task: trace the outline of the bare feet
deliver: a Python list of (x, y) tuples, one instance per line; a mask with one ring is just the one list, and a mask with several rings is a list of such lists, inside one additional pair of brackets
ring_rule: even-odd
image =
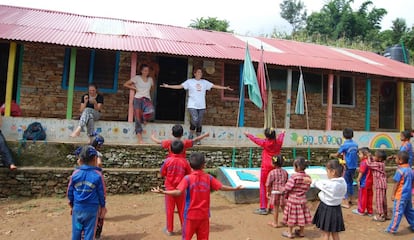
[(142, 134), (140, 133), (139, 133), (135, 136), (137, 136), (138, 144), (143, 144), (144, 143), (142, 138)]
[(268, 225), (274, 228), (277, 228), (282, 227), (276, 223), (275, 224), (272, 220), (271, 222), (268, 222)]
[(70, 137), (76, 137), (80, 136), (81, 128), (79, 125), (70, 135)]
[(17, 170), (17, 167), (13, 164), (12, 163), (9, 167), (10, 170), (13, 171)]

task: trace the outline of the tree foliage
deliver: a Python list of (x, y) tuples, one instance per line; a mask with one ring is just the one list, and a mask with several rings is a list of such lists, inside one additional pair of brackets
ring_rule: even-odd
[(298, 32), (296, 31), (300, 30), (305, 26), (307, 17), (307, 13), (306, 8), (303, 2), (299, 0), (282, 0), (284, 1), (280, 4), (281, 12), (281, 17), (283, 18), (290, 23), (293, 29), (293, 33)]
[(228, 29), (230, 23), (226, 20), (220, 20), (215, 17), (206, 17), (208, 18), (200, 17), (202, 18), (197, 18), (193, 20), (190, 21), (192, 21), (189, 26), (189, 27), (199, 29), (211, 30), (225, 32), (233, 32)]

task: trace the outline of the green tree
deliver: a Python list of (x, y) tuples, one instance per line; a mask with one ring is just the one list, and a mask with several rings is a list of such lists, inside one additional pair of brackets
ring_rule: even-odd
[(192, 21), (189, 26), (189, 27), (199, 29), (211, 30), (225, 32), (233, 32), (228, 29), (230, 23), (226, 20), (220, 20), (215, 17), (206, 17), (208, 18), (200, 17), (202, 18), (197, 18), (193, 20), (190, 21)]
[(396, 19), (392, 21), (392, 27), (391, 25), (392, 35), (392, 42), (395, 44), (399, 43), (402, 38), (408, 31), (405, 19), (401, 18), (396, 18)]
[(306, 24), (307, 14), (306, 8), (303, 2), (299, 0), (282, 0), (284, 1), (280, 4), (281, 12), (280, 16), (290, 23), (293, 29), (292, 32), (295, 33), (300, 30), (304, 28), (305, 24)]

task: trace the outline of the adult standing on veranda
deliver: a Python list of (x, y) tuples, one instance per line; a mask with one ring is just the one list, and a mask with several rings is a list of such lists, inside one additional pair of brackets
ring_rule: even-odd
[[(188, 138), (191, 139), (194, 137), (194, 132), (198, 136), (200, 136), (202, 131), (202, 122), (204, 114), (206, 110), (206, 100), (205, 98), (206, 92), (213, 88), (223, 90), (228, 90), (232, 91), (233, 89), (227, 86), (216, 85), (202, 78), (203, 73), (201, 68), (195, 68), (193, 72), (195, 78), (188, 79), (179, 85), (170, 85), (165, 83), (161, 85), (161, 87), (173, 89), (184, 89), (188, 91), (188, 98), (187, 107), (191, 118), (190, 123), (190, 133)], [(199, 140), (196, 144), (200, 144)]]
[(92, 137), (94, 133), (95, 129), (95, 121), (99, 120), (101, 116), (101, 112), (102, 106), (104, 102), (104, 99), (102, 95), (98, 94), (98, 89), (96, 84), (92, 83), (88, 85), (88, 93), (83, 95), (81, 99), (80, 107), (81, 117), (80, 115), (79, 126), (71, 133), (70, 137), (75, 137), (79, 136), (82, 129), (86, 126), (87, 128), (87, 133), (88, 137)]
[(142, 135), (143, 129), (142, 124), (146, 124), (152, 117), (154, 112), (154, 108), (151, 99), (154, 83), (153, 78), (149, 76), (150, 71), (149, 66), (145, 64), (141, 64), (140, 69), (140, 74), (133, 77), (124, 83), (124, 87), (135, 91), (135, 94), (133, 102), (134, 113), (135, 125), (135, 131), (139, 144), (143, 144)]

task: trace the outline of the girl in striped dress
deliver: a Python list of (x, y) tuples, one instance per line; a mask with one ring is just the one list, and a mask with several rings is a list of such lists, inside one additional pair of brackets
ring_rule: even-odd
[[(292, 174), (286, 183), (284, 192), (287, 196), (287, 200), (286, 205), (284, 210), (283, 223), (288, 226), (288, 231), (284, 231), (282, 234), (283, 237), (292, 238), (296, 236), (300, 237), (304, 237), (304, 226), (312, 223), (312, 219), (310, 211), (306, 205), (306, 193), (310, 187), (310, 183), (303, 180), (311, 178), (306, 174), (304, 170), (306, 169), (307, 165), (306, 161), (304, 157), (299, 157), (293, 162), (293, 166), (296, 173)], [(295, 225), (300, 228), (294, 230)]]

